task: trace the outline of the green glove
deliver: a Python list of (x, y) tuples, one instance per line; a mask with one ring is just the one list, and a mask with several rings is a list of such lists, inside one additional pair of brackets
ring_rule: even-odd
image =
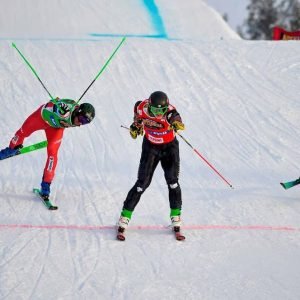
[(174, 121), (171, 125), (174, 130), (176, 131), (180, 130), (184, 130), (185, 128), (185, 126), (182, 122), (178, 121)]

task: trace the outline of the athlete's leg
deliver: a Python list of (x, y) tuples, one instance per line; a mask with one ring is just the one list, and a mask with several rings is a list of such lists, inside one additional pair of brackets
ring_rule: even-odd
[(176, 139), (168, 145), (166, 150), (161, 159), (161, 164), (164, 171), (165, 178), (168, 185), (169, 193), (169, 199), (171, 212), (171, 216), (180, 216), (181, 212), (182, 205), (181, 188), (178, 181), (179, 177), (180, 166), (179, 145), (178, 140)]
[(51, 127), (42, 119), (41, 114), (41, 110), (42, 106), (41, 106), (26, 119), (20, 129), (18, 129), (14, 136), (11, 140), (9, 146), (10, 148), (14, 148), (19, 146), (23, 144), (24, 139), (29, 136), (34, 132), (38, 130), (47, 129), (45, 128)]
[(141, 157), (139, 167), (138, 174), (138, 178), (136, 182), (129, 192), (127, 196), (123, 206), (123, 210), (131, 212), (133, 211), (140, 199), (143, 192), (147, 189), (150, 184), (155, 170), (158, 164), (160, 158), (159, 155), (159, 148), (155, 145), (151, 144), (149, 141), (144, 138)]
[(43, 181), (49, 183), (51, 183), (54, 177), (58, 159), (58, 151), (61, 144), (62, 139), (64, 130), (63, 128), (56, 128), (50, 127), (45, 130), (46, 135), (48, 143), (47, 150), (47, 159), (43, 175)]

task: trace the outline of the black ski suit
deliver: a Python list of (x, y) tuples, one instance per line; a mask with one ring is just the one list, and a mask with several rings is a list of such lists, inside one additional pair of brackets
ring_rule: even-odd
[[(168, 185), (169, 193), (169, 201), (171, 209), (181, 209), (182, 205), (181, 190), (178, 180), (180, 168), (179, 143), (173, 130), (170, 126), (175, 120), (181, 122), (181, 118), (179, 114), (173, 106), (169, 105), (169, 110), (164, 118), (169, 130), (172, 135), (171, 141), (160, 143), (162, 144), (155, 144), (149, 141), (149, 136), (147, 133), (155, 134), (155, 122), (154, 117), (147, 118), (147, 114), (143, 113), (143, 118), (138, 114), (139, 108), (142, 102), (140, 101), (135, 104), (135, 116), (134, 120), (136, 124), (143, 124), (145, 132), (142, 146), (142, 150), (138, 172), (138, 177), (136, 182), (129, 192), (124, 202), (123, 209), (133, 211), (139, 201), (141, 196), (150, 184), (155, 170), (159, 162), (160, 162), (164, 172), (165, 179)], [(148, 122), (149, 119), (152, 122)]]

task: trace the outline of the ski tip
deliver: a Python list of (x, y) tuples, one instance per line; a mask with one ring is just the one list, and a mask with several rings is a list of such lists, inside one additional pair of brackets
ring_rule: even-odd
[(49, 210), (57, 210), (59, 208), (56, 206), (51, 206), (50, 205)]
[(117, 240), (121, 241), (125, 241), (126, 239), (124, 235), (125, 234), (118, 234), (117, 236)]
[(185, 236), (180, 235), (182, 236), (177, 236), (176, 239), (178, 241), (185, 241)]
[(184, 241), (185, 240), (185, 236), (179, 232), (175, 232), (175, 236), (177, 241)]
[(52, 203), (49, 198), (48, 200), (47, 198), (47, 200), (42, 197), (40, 193), (40, 189), (37, 188), (33, 188), (33, 193), (37, 195), (43, 202), (43, 203), (47, 208), (49, 210), (53, 211), (58, 209), (58, 206), (52, 204)]
[(124, 228), (120, 226), (119, 226), (117, 230), (117, 237), (116, 235), (117, 240), (121, 241), (125, 241), (125, 239), (126, 239), (124, 234), (125, 230), (125, 228)]
[(286, 187), (284, 183), (280, 183), (281, 186), (285, 189), (286, 189)]

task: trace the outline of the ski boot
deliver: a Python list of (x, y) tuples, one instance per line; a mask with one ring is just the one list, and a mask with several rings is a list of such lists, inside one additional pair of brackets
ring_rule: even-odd
[(175, 238), (180, 241), (181, 241), (185, 240), (185, 236), (181, 233), (181, 219), (180, 215), (176, 215), (178, 216), (171, 216), (171, 220), (173, 228), (173, 230), (175, 234)]
[(128, 226), (130, 220), (131, 219), (123, 216), (121, 216), (118, 223), (117, 238), (117, 239), (121, 241), (125, 241), (125, 231)]
[(24, 146), (20, 145), (14, 148), (6, 147), (6, 148), (1, 150), (0, 153), (0, 160), (2, 160), (19, 154), (20, 153), (20, 149)]
[(52, 184), (44, 181), (42, 181), (41, 186), (40, 194), (42, 198), (46, 201), (49, 200), (50, 192), (50, 184)]

